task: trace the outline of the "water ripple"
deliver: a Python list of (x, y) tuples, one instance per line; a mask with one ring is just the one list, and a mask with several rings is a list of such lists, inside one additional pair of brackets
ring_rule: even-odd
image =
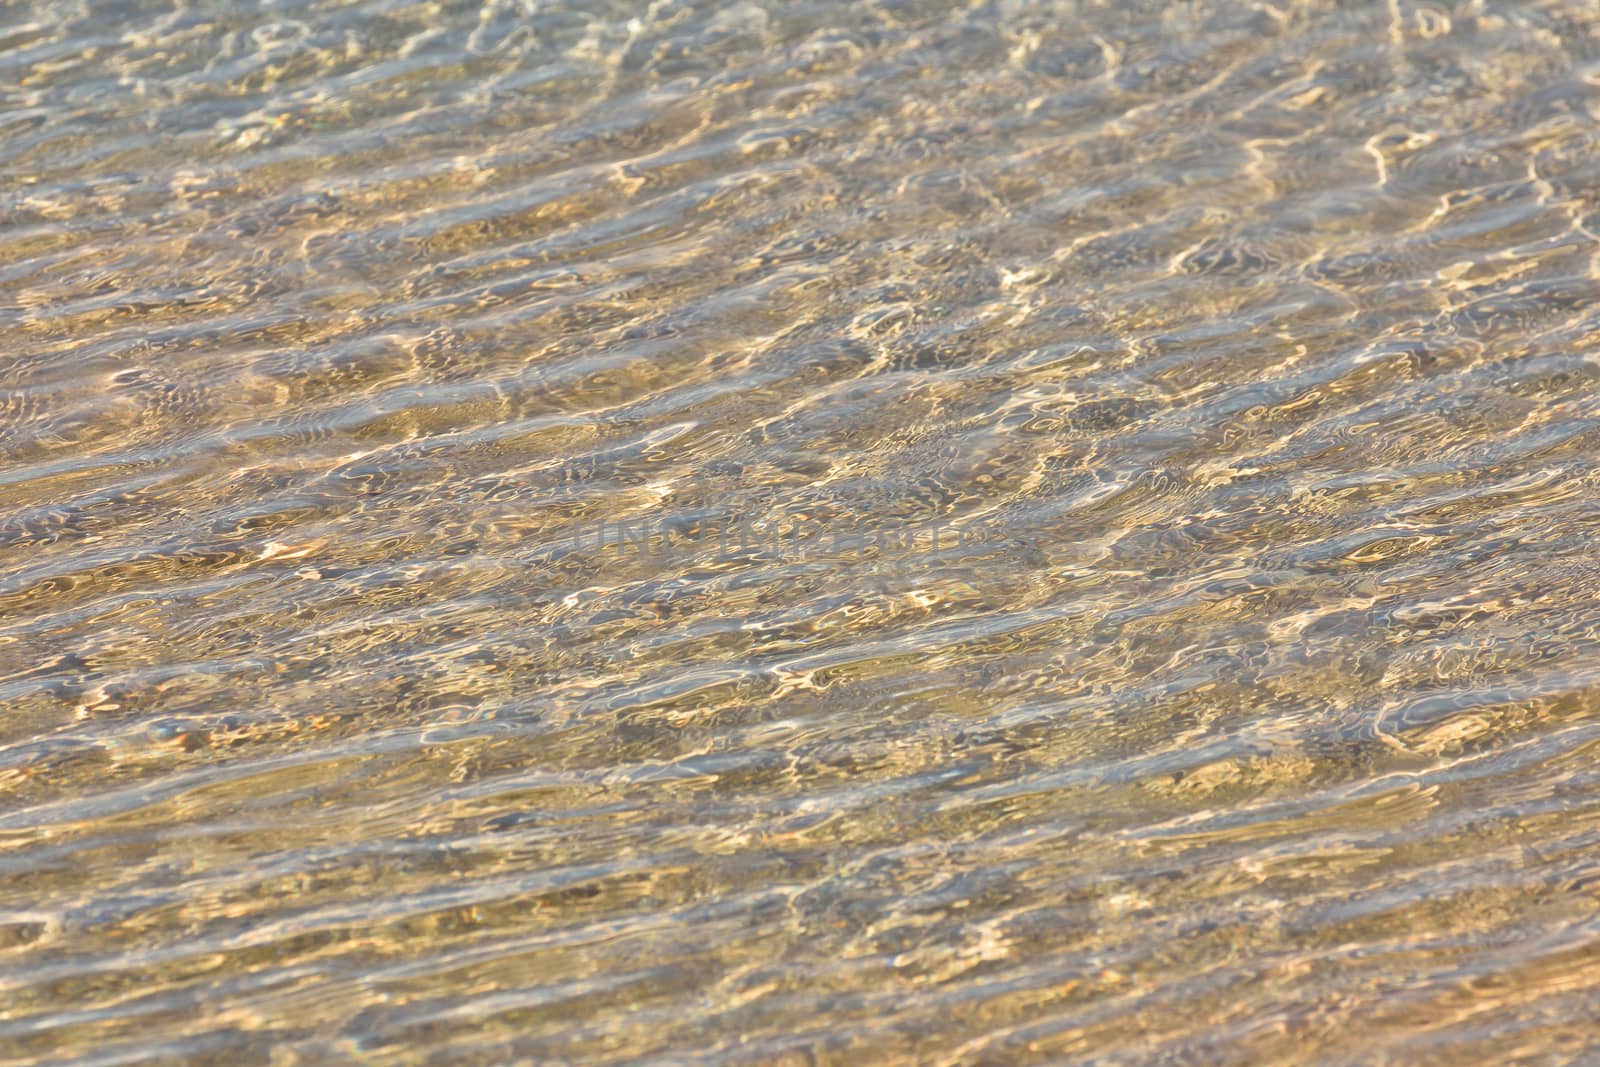
[(0, 871), (0, 1057), (9, 1062), (1302, 1063), (1587, 1062), (1595, 1056), (1595, 674), (1600, 655), (1600, 562), (1593, 553), (1600, 279), (1600, 16), (1566, 0), (1381, 5), (937, 0), (413, 4), (405, 0), (241, 5), (16, 1), (0, 35)]

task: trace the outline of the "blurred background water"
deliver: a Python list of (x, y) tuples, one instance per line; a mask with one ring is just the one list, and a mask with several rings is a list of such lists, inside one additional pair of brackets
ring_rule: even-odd
[(1600, 8), (1562, 2), (793, 2), (0, 0), (0, 1052), (4, 1063), (1561, 1063), (1600, 1058), (1600, 496)]

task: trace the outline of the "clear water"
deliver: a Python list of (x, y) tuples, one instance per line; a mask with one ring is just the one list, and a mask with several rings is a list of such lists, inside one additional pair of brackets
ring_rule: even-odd
[(1600, 9), (1582, 2), (1320, 3), (835, 2), (0, 2), (0, 1059), (8, 1063), (1578, 1064), (1600, 1058), (1600, 494)]

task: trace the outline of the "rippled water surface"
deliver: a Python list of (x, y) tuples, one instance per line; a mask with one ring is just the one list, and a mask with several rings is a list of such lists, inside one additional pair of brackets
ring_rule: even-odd
[(0, 1056), (7, 1063), (1579, 1064), (1600, 1058), (1600, 248), (1600, 7), (1564, 2), (795, 2), (2, 0), (0, 42)]

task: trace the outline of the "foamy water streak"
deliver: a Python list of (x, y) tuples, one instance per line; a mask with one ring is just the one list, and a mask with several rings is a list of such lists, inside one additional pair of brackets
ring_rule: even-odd
[(0, 1059), (11, 1063), (1583, 1063), (1597, 1056), (1600, 619), (1600, 392), (1600, 14), (1581, 2), (1206, 3), (930, 2), (7, 3), (0, 0)]

